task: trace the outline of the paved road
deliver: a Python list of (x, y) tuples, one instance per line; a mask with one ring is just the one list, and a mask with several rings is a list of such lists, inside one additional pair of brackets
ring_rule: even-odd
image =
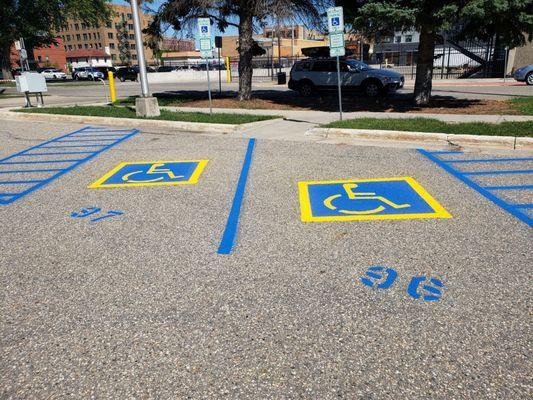
[[(217, 254), (249, 141), (232, 136), (142, 132), (10, 205), (0, 205), (1, 241), (0, 397), (6, 399), (107, 398), (356, 399), (528, 399), (532, 397), (530, 343), (531, 228), (414, 150), (266, 140), (256, 141), (240, 216), (236, 245), (230, 255)], [(447, 219), (412, 219), (301, 223), (298, 182), (307, 181), (411, 176), (453, 216)], [(122, 161), (191, 160), (209, 159), (197, 185), (86, 189)], [(2, 121), (0, 157), (4, 157), (82, 127), (73, 125)], [(124, 212), (96, 222), (70, 216), (86, 206)], [(439, 157), (468, 159), (512, 157), (533, 158), (533, 154), (460, 153)], [(382, 274), (382, 270), (366, 271), (373, 266), (391, 267), (388, 278), (375, 281), (385, 288), (367, 287), (360, 278)], [(408, 290), (414, 276), (438, 279), (427, 291)], [(531, 169), (531, 160), (500, 162), (497, 168)], [(531, 174), (509, 175), (514, 185), (532, 185)], [(35, 168), (35, 164), (0, 165), (0, 170)], [(434, 296), (437, 289), (444, 295), (436, 301), (425, 301), (423, 296)], [(487, 168), (483, 163), (466, 164), (469, 171)], [(528, 197), (514, 197), (513, 202), (532, 201)], [(494, 175), (504, 185), (506, 175)]]
[[(492, 80), (485, 82), (479, 80), (462, 82), (455, 80), (449, 81), (434, 80), (433, 95), (438, 96), (465, 99), (487, 99), (500, 100), (520, 96), (533, 96), (533, 87), (520, 83), (509, 81), (505, 83)], [(103, 85), (81, 82), (67, 82), (63, 83), (54, 83), (50, 85), (48, 95), (44, 100), (47, 105), (59, 105), (93, 103), (106, 101), (105, 93)], [(186, 82), (188, 83), (164, 84), (154, 84), (150, 86), (151, 91), (155, 93), (167, 91), (202, 91), (207, 90), (206, 82)], [(133, 82), (126, 82), (122, 83), (117, 81), (117, 97), (120, 98), (140, 94), (140, 84)], [(254, 82), (255, 89), (261, 90), (288, 91), (287, 85), (277, 85), (270, 82)], [(0, 107), (11, 107), (22, 106), (24, 103), (22, 98), (0, 99)], [(407, 81), (405, 89), (400, 90), (397, 95), (404, 96), (411, 94), (415, 83)], [(228, 84), (222, 83), (222, 90), (231, 90), (235, 91), (239, 88), (237, 83)], [(213, 90), (219, 90), (216, 81), (213, 85)], [(9, 88), (9, 93), (14, 92), (14, 88)]]

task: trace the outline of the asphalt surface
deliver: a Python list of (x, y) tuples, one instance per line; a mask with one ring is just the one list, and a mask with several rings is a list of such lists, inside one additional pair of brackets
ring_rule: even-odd
[[(257, 140), (241, 214), (236, 247), (230, 256), (217, 254), (242, 165), (247, 139), (218, 135), (143, 132), (13, 204), (0, 206), (1, 255), (0, 262), (0, 398), (11, 399), (188, 399), (409, 399), (531, 399), (531, 228), (456, 179), (414, 150), (268, 140)], [(300, 222), (298, 181), (412, 176), (454, 217), (450, 219), (425, 219), (308, 223)], [(188, 160), (209, 159), (197, 185), (96, 189), (86, 187), (122, 161)], [(74, 125), (2, 121), (0, 158), (81, 127)], [(440, 301), (415, 300), (406, 293), (411, 278), (420, 275), (439, 279), (445, 284)], [(369, 288), (360, 280), (370, 266), (387, 266), (398, 272), (396, 282), (388, 289)], [(70, 213), (92, 206), (125, 214), (93, 223), (81, 218), (72, 218)], [(494, 156), (487, 152), (469, 157)]]

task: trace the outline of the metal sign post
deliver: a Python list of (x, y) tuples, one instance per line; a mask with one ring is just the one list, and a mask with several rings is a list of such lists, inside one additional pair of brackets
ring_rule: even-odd
[(341, 85), (340, 62), (339, 56), (345, 56), (343, 9), (342, 7), (335, 7), (327, 9), (327, 14), (329, 33), (329, 37), (330, 57), (336, 57), (337, 75), (338, 96), (339, 108), (339, 117), (342, 122), (342, 94)]
[(212, 105), (210, 83), (210, 78), (209, 74), (210, 70), (209, 65), (209, 60), (212, 56), (212, 45), (210, 27), (210, 18), (197, 18), (199, 35), (201, 57), (206, 60), (207, 81), (210, 115), (212, 115)]

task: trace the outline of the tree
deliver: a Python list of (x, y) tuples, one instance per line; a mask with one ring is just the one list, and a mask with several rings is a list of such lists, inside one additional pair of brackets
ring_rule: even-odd
[(457, 39), (473, 38), (486, 39), (498, 35), (501, 44), (512, 47), (526, 43), (524, 33), (531, 38), (533, 34), (533, 0), (417, 0), (337, 0), (336, 4), (344, 6), (347, 21), (353, 21), (353, 26), (369, 34), (389, 34), (395, 31), (417, 30), (420, 34), (414, 96), (415, 104), (424, 105), (430, 103), (435, 44), (439, 40), (440, 32), (451, 31)]
[(316, 1), (307, 0), (166, 0), (159, 9), (151, 25), (147, 30), (151, 35), (160, 38), (163, 24), (170, 24), (177, 32), (187, 26), (192, 27), (198, 17), (209, 17), (222, 33), (230, 26), (238, 28), (239, 42), (238, 48), (239, 56), (239, 100), (247, 100), (251, 98), (252, 78), (253, 71), (252, 64), (252, 59), (257, 49), (253, 39), (254, 27), (260, 24), (265, 24), (269, 17), (273, 15), (274, 11), (282, 7), (286, 10), (290, 10), (291, 14), (295, 16), (305, 16), (312, 22), (318, 22), (320, 17)]
[(50, 44), (54, 43), (54, 32), (58, 31), (65, 24), (68, 17), (72, 17), (94, 25), (106, 20), (109, 18), (111, 11), (108, 5), (109, 0), (0, 0), (0, 64), (4, 78), (11, 78), (10, 51), (12, 44), (21, 37), (25, 38), (26, 49), (31, 50), (37, 46)]

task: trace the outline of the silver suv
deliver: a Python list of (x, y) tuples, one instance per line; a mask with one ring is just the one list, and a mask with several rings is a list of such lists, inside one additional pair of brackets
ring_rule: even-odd
[[(400, 88), (404, 86), (404, 76), (394, 71), (382, 69), (375, 69), (360, 61), (349, 59), (342, 59), (340, 62), (340, 69), (341, 83), (343, 91), (362, 90), (368, 97), (375, 97)], [(337, 86), (337, 74), (336, 59), (332, 58), (318, 58), (314, 59), (308, 59), (296, 62), (290, 71), (289, 89), (297, 91), (303, 96), (309, 96), (318, 91), (336, 90)]]

